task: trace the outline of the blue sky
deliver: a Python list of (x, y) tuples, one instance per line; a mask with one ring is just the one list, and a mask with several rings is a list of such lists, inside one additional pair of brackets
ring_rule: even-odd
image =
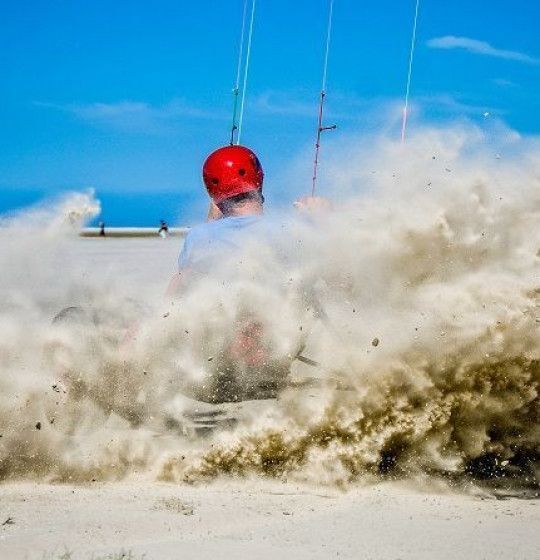
[[(243, 0), (151, 1), (2, 1), (0, 17), (0, 212), (69, 189), (95, 188), (104, 205), (104, 216), (111, 225), (154, 223), (160, 218), (187, 220), (206, 203), (200, 180), (200, 166), (207, 153), (227, 140)], [(540, 43), (538, 32), (540, 4), (529, 0), (502, 1), (422, 0), (411, 99), (418, 109), (411, 117), (411, 129), (422, 119), (437, 121), (467, 118), (481, 123), (486, 111), (525, 133), (540, 133)], [(286, 187), (290, 198), (307, 190), (311, 170), (307, 164), (304, 176), (293, 163), (296, 155), (306, 154), (313, 142), (327, 12), (327, 0), (258, 0), (243, 141), (258, 151), (266, 171), (268, 200), (275, 203)], [(339, 148), (338, 134), (373, 132), (391, 117), (395, 101), (403, 97), (415, 0), (335, 0), (335, 16), (328, 88), (328, 120), (339, 122), (339, 130), (333, 133), (332, 149)], [(290, 174), (293, 166), (297, 175), (291, 185)]]

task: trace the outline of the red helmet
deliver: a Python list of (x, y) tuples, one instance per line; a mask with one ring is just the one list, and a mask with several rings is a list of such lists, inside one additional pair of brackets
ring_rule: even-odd
[(224, 200), (240, 194), (262, 189), (264, 174), (260, 163), (254, 152), (244, 146), (234, 145), (220, 148), (209, 155), (203, 166), (203, 179), (209, 194), (217, 205)]

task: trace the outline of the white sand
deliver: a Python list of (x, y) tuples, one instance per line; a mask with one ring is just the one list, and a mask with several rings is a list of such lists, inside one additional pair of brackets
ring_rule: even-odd
[(240, 481), (236, 483), (218, 483), (204, 487), (177, 486), (160, 483), (136, 483), (98, 484), (83, 487), (22, 483), (1, 486), (1, 522), (11, 516), (13, 523), (0, 527), (0, 559), (62, 558), (67, 550), (73, 559), (108, 558), (123, 551), (135, 558), (157, 559), (212, 558), (287, 558), (440, 559), (537, 559), (540, 548), (540, 510), (538, 501), (443, 494), (424, 494), (391, 484), (350, 490), (346, 493), (301, 487), (289, 484)]

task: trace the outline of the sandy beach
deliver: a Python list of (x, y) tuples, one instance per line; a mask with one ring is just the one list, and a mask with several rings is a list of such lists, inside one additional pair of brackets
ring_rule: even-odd
[(3, 485), (1, 489), (0, 521), (13, 520), (0, 528), (0, 557), (7, 560), (123, 558), (159, 560), (223, 558), (268, 559), (287, 557), (306, 559), (342, 558), (347, 559), (491, 559), (520, 560), (537, 558), (539, 546), (540, 509), (536, 500), (498, 499), (486, 494), (462, 495), (438, 491), (420, 492), (412, 487), (388, 483), (342, 492), (273, 482), (240, 481), (224, 482), (198, 487), (158, 483), (126, 483), (79, 486), (23, 483)]

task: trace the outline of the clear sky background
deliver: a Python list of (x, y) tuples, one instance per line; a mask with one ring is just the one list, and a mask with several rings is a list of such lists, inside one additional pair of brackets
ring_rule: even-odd
[[(104, 217), (110, 225), (154, 225), (162, 216), (172, 221), (190, 220), (206, 204), (199, 171), (207, 152), (227, 142), (243, 0), (158, 0), (150, 1), (2, 0), (0, 10), (0, 212), (70, 189), (95, 188), (104, 206)], [(418, 40), (411, 95), (415, 108), (410, 121), (411, 128), (423, 119), (437, 122), (465, 118), (481, 123), (486, 111), (524, 133), (540, 133), (540, 2), (529, 0), (421, 0)], [(258, 0), (244, 127), (243, 142), (258, 151), (266, 171), (268, 200), (275, 203), (286, 187), (290, 198), (308, 190), (311, 171), (306, 154), (313, 146), (328, 0)], [(336, 0), (328, 89), (328, 121), (337, 121), (341, 129), (331, 135), (372, 132), (395, 116), (395, 101), (403, 98), (415, 0)], [(295, 158), (307, 162), (304, 171), (294, 164)]]

